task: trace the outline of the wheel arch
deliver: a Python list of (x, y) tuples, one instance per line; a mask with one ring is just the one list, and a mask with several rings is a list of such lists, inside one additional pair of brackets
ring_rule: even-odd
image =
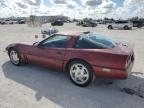
[[(84, 64), (85, 62), (86, 66), (87, 64), (92, 74), (91, 75), (91, 80), (90, 78), (89, 82), (87, 82), (87, 83), (83, 85), (79, 85), (73, 82), (75, 81), (72, 81), (72, 82), (77, 85), (82, 87), (87, 86), (87, 85), (95, 80), (96, 76), (95, 72), (93, 68), (90, 64), (90, 62), (89, 64), (86, 60), (79, 58), (73, 58), (69, 60), (68, 59), (68, 63), (67, 61), (65, 67), (65, 72), (69, 74), (70, 77), (70, 73), (68, 71), (69, 66), (72, 61), (83, 61)], [(71, 78), (71, 80), (72, 80), (72, 79)]]
[(124, 25), (123, 27), (130, 27), (128, 25)]
[(113, 28), (112, 24), (110, 24), (106, 27), (109, 28), (109, 27)]
[(91, 65), (90, 64), (90, 63), (83, 59), (79, 58), (71, 58), (73, 59), (69, 59), (66, 63), (64, 67), (64, 71), (66, 71), (67, 73), (68, 69), (68, 68), (71, 62), (74, 61), (82, 61), (86, 63), (92, 70), (94, 73), (94, 71)]
[(112, 27), (111, 23), (110, 25), (109, 23), (108, 27), (111, 26)]
[(9, 55), (10, 51), (10, 50), (14, 49), (18, 50), (13, 46), (12, 46), (8, 48), (7, 49)]
[(123, 29), (128, 30), (129, 28), (129, 26), (128, 25), (124, 25)]
[(13, 46), (12, 46), (8, 48), (7, 47), (8, 56), (10, 52), (12, 49), (16, 49), (14, 50), (18, 51), (19, 55), (20, 55), (21, 59), (24, 63), (27, 63), (28, 62), (26, 56), (20, 51), (19, 50), (17, 47)]

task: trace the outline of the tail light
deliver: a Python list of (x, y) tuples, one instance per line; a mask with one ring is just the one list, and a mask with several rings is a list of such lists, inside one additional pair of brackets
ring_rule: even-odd
[(134, 57), (134, 53), (131, 53), (128, 57), (126, 61), (125, 67), (127, 67), (132, 61), (133, 63)]

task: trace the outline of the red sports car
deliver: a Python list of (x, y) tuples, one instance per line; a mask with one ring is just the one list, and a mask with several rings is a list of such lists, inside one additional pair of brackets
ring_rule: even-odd
[(86, 86), (91, 83), (93, 79), (98, 78), (122, 79), (126, 79), (133, 66), (134, 59), (134, 55), (133, 46), (129, 44), (123, 43), (114, 42), (113, 40), (107, 37), (103, 36), (99, 34), (87, 32), (83, 32), (79, 33), (57, 33), (39, 42), (35, 42), (33, 45), (29, 45), (17, 43), (9, 45), (6, 49), (10, 58), (11, 62), (15, 65), (19, 66), (25, 63), (32, 63), (41, 65), (45, 66), (62, 71), (68, 72), (70, 78), (73, 83), (79, 86)]

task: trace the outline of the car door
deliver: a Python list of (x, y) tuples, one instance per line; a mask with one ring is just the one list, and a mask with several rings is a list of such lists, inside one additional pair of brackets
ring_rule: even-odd
[(119, 26), (119, 21), (117, 21), (116, 23), (115, 21), (114, 28), (119, 28), (120, 24)]
[(125, 27), (126, 22), (124, 21), (119, 21), (119, 28), (122, 29), (123, 29), (124, 25)]
[(121, 21), (119, 25), (119, 28), (122, 29), (123, 29), (124, 26), (126, 22), (125, 21)]
[[(30, 62), (33, 63), (39, 64), (50, 67), (51, 68), (61, 70), (63, 65), (63, 59), (64, 57), (67, 44), (70, 38), (70, 36), (58, 35), (59, 34), (55, 35), (54, 35), (46, 39), (39, 43), (39, 45), (32, 48), (31, 49), (30, 51), (28, 56), (27, 57)], [(32, 54), (30, 54), (31, 51)]]

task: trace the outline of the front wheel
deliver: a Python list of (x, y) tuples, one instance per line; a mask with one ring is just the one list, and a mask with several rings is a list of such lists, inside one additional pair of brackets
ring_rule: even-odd
[(9, 53), (10, 60), (13, 64), (17, 66), (21, 65), (22, 62), (21, 59), (19, 52), (15, 49), (13, 48), (11, 49), (10, 49), (8, 53)]
[(83, 87), (89, 85), (92, 81), (94, 77), (94, 75), (92, 69), (89, 65), (89, 64), (86, 63), (82, 61), (74, 61), (72, 62), (71, 62), (68, 69), (69, 73), (69, 76), (72, 82), (77, 85)]

